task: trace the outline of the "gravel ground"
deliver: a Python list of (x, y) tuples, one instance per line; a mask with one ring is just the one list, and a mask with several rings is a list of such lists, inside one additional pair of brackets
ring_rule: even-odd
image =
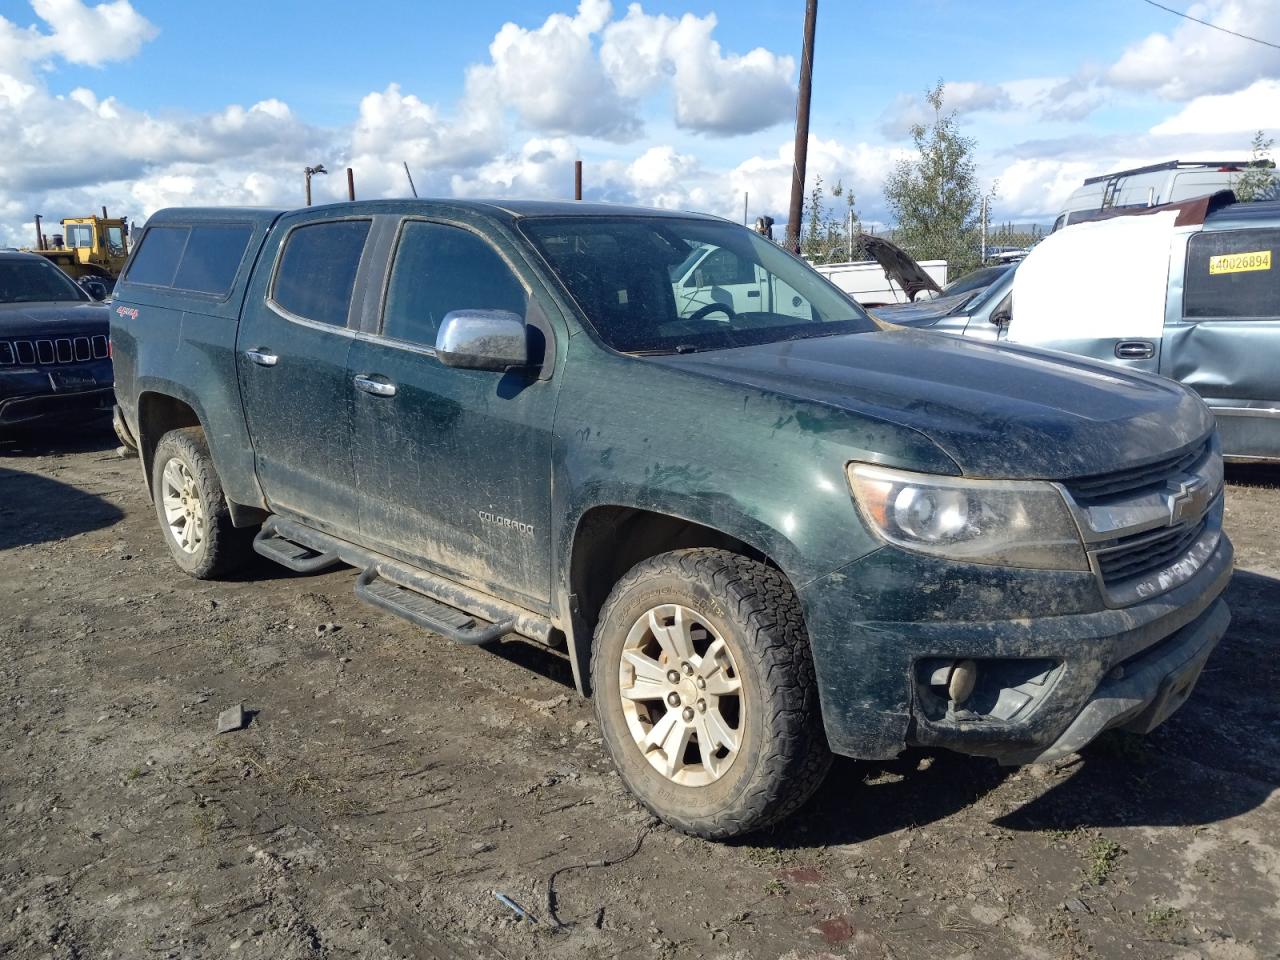
[[(491, 650), (460, 648), (356, 602), (351, 569), (298, 577), (263, 561), (229, 584), (190, 581), (169, 561), (135, 461), (115, 459), (110, 436), (89, 433), (57, 448), (31, 443), (0, 446), (0, 957), (543, 958), (548, 957), (876, 958), (1280, 957), (1280, 714), (1274, 626), (1280, 613), (1279, 472), (1232, 470), (1227, 525), (1239, 552), (1230, 594), (1234, 623), (1186, 708), (1147, 739), (1109, 735), (1076, 759), (1016, 771), (946, 753), (912, 752), (889, 764), (840, 761), (814, 801), (786, 825), (734, 844), (707, 844), (657, 825), (626, 795), (605, 757), (589, 706), (574, 695), (563, 660), (516, 642)], [(215, 736), (219, 710), (242, 701), (253, 717), (246, 730)], [(537, 923), (522, 923), (494, 890), (529, 912)]]

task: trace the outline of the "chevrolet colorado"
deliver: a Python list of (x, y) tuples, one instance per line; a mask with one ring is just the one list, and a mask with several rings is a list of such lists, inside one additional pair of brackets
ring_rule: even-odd
[(1222, 532), (1223, 472), (1213, 418), (1201, 400), (1177, 383), (1076, 358), (882, 327), (805, 264), (750, 230), (707, 216), (584, 203), (381, 200), (295, 210), (167, 209), (152, 216), (116, 290), (111, 331), (121, 429), (137, 447), (164, 537), (177, 564), (196, 578), (224, 577), (256, 550), (298, 572), (351, 564), (360, 598), (465, 645), (519, 637), (565, 655), (582, 694), (593, 696), (604, 742), (627, 786), (660, 818), (692, 834), (720, 839), (761, 827), (793, 812), (820, 784), (833, 754), (883, 759), (920, 744), (1022, 764), (1075, 752), (1108, 727), (1149, 731), (1184, 702), (1229, 619), (1221, 594), (1232, 571), (1232, 547)]

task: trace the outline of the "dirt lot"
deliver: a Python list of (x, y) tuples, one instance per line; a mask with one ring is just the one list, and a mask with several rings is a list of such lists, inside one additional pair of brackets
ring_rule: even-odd
[[(114, 440), (98, 433), (63, 448), (0, 446), (0, 957), (872, 957), (1280, 957), (1280, 707), (1275, 625), (1280, 618), (1280, 474), (1233, 473), (1227, 526), (1238, 547), (1238, 571), (1229, 593), (1235, 621), (1187, 707), (1148, 739), (1109, 736), (1078, 759), (1019, 771), (947, 754), (914, 752), (890, 764), (840, 762), (816, 799), (787, 825), (731, 846), (688, 839), (652, 822), (625, 794), (603, 754), (589, 707), (573, 694), (563, 662), (518, 643), (491, 650), (462, 649), (357, 603), (350, 569), (298, 578), (264, 561), (234, 584), (189, 581), (168, 560), (135, 462), (113, 458)], [(215, 737), (217, 712), (241, 700), (255, 714), (247, 730)], [(537, 918), (524, 925), (493, 894), (501, 891)]]

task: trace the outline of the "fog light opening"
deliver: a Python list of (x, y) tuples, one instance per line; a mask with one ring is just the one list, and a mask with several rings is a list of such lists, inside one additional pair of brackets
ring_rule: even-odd
[(929, 679), (930, 686), (945, 689), (951, 708), (959, 707), (973, 694), (977, 681), (977, 665), (971, 658), (947, 663), (934, 670)]

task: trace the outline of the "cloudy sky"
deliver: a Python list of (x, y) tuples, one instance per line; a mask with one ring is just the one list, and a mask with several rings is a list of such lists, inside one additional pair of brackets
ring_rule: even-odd
[[(407, 160), (423, 196), (568, 196), (573, 159), (585, 160), (587, 196), (741, 216), (744, 192), (749, 192), (752, 216), (786, 210), (803, 0), (649, 0), (645, 2), (510, 0), (344, 2), (0, 0), (0, 243), (29, 243), (33, 213), (54, 220), (106, 206), (140, 221), (160, 206), (188, 204), (299, 205), (304, 165), (322, 163), (340, 174), (315, 181), (319, 200), (345, 197), (343, 167), (352, 166), (361, 197), (406, 195), (402, 163)], [(978, 140), (982, 178), (998, 184), (997, 219), (1049, 221), (1081, 178), (1122, 165), (1170, 159), (1245, 157), (1253, 131), (1280, 133), (1280, 51), (1187, 22), (1139, 0), (1008, 0), (999, 4), (960, 0), (822, 0), (818, 27), (810, 173), (851, 186), (865, 220), (885, 219), (880, 185), (922, 113), (922, 92), (941, 78), (966, 132)], [(1280, 0), (1164, 0), (1165, 4), (1239, 32), (1280, 43)]]

